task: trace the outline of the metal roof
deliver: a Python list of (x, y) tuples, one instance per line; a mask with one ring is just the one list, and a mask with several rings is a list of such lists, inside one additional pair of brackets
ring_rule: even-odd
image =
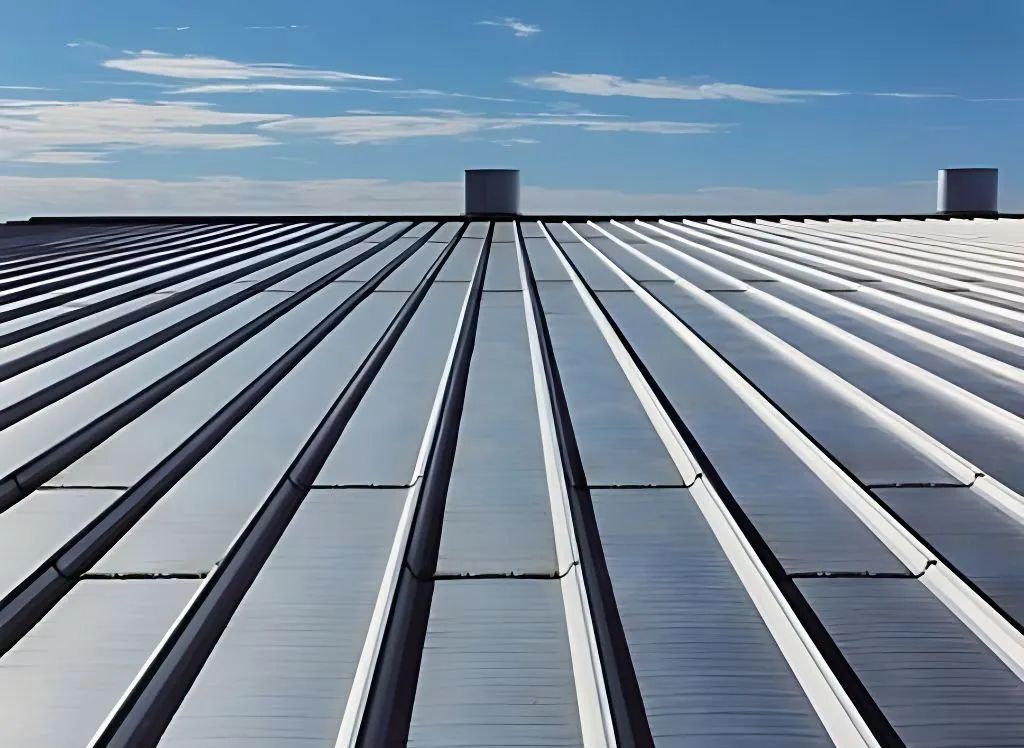
[(40, 222), (0, 227), (0, 744), (14, 746), (662, 746), (1004, 746), (1024, 744), (1024, 220), (645, 218), (498, 221), (370, 218)]

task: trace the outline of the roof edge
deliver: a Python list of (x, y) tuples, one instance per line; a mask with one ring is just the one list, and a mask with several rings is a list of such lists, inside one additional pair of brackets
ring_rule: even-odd
[(777, 213), (749, 214), (555, 214), (475, 214), (471, 216), (456, 214), (301, 214), (232, 215), (218, 214), (205, 215), (71, 216), (37, 216), (22, 220), (13, 220), (0, 223), (8, 226), (54, 224), (174, 223), (179, 224), (185, 223), (270, 221), (279, 222), (406, 220), (411, 221), (477, 221), (500, 220), (584, 222), (594, 220), (632, 219), (647, 220), (665, 219), (706, 221), (711, 220), (799, 220), (912, 220), (964, 218), (1024, 218), (1024, 213), (965, 213), (949, 214), (935, 213), (851, 214), (813, 213), (781, 214)]

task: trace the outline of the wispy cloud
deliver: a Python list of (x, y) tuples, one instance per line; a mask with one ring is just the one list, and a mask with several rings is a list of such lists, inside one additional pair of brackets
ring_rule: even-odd
[(960, 97), (954, 94), (940, 93), (922, 93), (900, 92), (881, 92), (869, 94), (878, 97), (912, 99), (959, 99)]
[(408, 89), (385, 89), (350, 86), (342, 86), (342, 90), (363, 92), (388, 95), (394, 98), (454, 98), (501, 103), (511, 103), (519, 101), (518, 99), (488, 96), (446, 91), (428, 88)]
[(204, 84), (176, 89), (170, 93), (177, 94), (236, 94), (270, 92), (331, 92), (338, 89), (330, 86), (317, 84), (267, 83), (254, 83), (250, 84)]
[(538, 33), (542, 30), (538, 25), (525, 23), (518, 18), (510, 17), (506, 17), (494, 20), (477, 21), (475, 25), (481, 25), (499, 27), (510, 29), (516, 37), (525, 38)]
[(323, 137), (341, 145), (384, 142), (427, 137), (464, 137), (530, 128), (558, 127), (579, 129), (594, 132), (622, 132), (679, 135), (711, 134), (725, 131), (730, 126), (720, 123), (664, 121), (615, 118), (578, 117), (542, 114), (533, 115), (489, 116), (447, 110), (430, 114), (352, 114), (341, 116), (311, 117), (297, 117), (265, 123), (259, 126), (261, 130)]
[(154, 30), (165, 31), (173, 31), (178, 32), (190, 30), (193, 27), (189, 26), (160, 26), (158, 27), (154, 27)]
[(307, 28), (305, 26), (293, 24), (288, 25), (250, 26), (245, 27), (246, 30), (295, 30), (303, 28)]
[(64, 45), (68, 48), (79, 48), (94, 49), (109, 52), (117, 51), (110, 46), (93, 41), (84, 39), (69, 41)]
[(193, 55), (173, 55), (144, 49), (128, 57), (106, 60), (103, 64), (105, 68), (168, 78), (198, 80), (252, 80), (256, 79), (350, 81), (355, 80), (384, 82), (397, 80), (391, 77), (360, 74), (330, 70), (322, 70), (284, 63), (242, 63), (221, 58)]
[(802, 101), (810, 97), (828, 97), (845, 95), (843, 91), (804, 89), (774, 88), (719, 82), (697, 84), (677, 81), (666, 78), (627, 79), (616, 75), (593, 73), (572, 73), (554, 72), (546, 75), (517, 79), (518, 83), (528, 87), (574, 94), (601, 96), (620, 96), (653, 99), (697, 100), (733, 100), (760, 103), (789, 103)]
[(537, 144), (541, 141), (529, 138), (508, 138), (510, 139), (497, 140), (491, 141), (494, 143), (506, 147), (513, 147), (519, 145), (530, 145)]
[(864, 96), (903, 99), (963, 99), (959, 95), (948, 93), (916, 92), (863, 92), (834, 89), (807, 89), (757, 86), (745, 84), (718, 82), (699, 83), (674, 80), (665, 77), (628, 79), (617, 75), (597, 73), (575, 73), (553, 72), (547, 74), (516, 79), (517, 83), (527, 87), (565, 93), (595, 96), (620, 96), (650, 99), (695, 100), (727, 100), (765, 104), (801, 103), (814, 98)]
[(0, 90), (21, 91), (51, 91), (56, 89), (35, 86), (13, 85), (0, 85)]
[(277, 141), (267, 135), (238, 128), (280, 119), (286, 115), (273, 114), (221, 112), (197, 102), (164, 102), (144, 103), (128, 99), (111, 99), (92, 101), (68, 101), (0, 99), (0, 162), (83, 164), (100, 162), (111, 152), (128, 149), (195, 149), (210, 150), (248, 148), (272, 145)]
[(88, 165), (110, 163), (103, 153), (88, 151), (52, 150), (43, 150), (27, 155), (17, 160), (22, 163), (62, 165)]

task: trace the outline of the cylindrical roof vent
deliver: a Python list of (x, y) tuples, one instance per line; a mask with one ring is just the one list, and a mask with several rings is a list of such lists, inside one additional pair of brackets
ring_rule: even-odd
[(937, 208), (939, 213), (957, 215), (997, 215), (998, 181), (998, 168), (957, 168), (939, 170), (938, 175)]
[(465, 214), (470, 215), (514, 215), (519, 213), (519, 171), (512, 169), (466, 169), (465, 174)]

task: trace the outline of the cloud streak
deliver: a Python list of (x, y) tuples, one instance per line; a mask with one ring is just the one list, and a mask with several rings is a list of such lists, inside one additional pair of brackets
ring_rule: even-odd
[(522, 38), (526, 38), (538, 33), (542, 30), (538, 25), (525, 23), (519, 19), (514, 17), (505, 17), (494, 20), (485, 20), (476, 22), (476, 25), (499, 27), (505, 28), (511, 30), (516, 37)]
[(644, 120), (542, 114), (530, 115), (492, 116), (464, 113), (453, 109), (429, 114), (402, 114), (374, 113), (319, 117), (296, 117), (260, 124), (259, 129), (270, 132), (318, 136), (340, 145), (350, 145), (435, 137), (467, 137), (485, 134), (493, 136), (498, 133), (523, 129), (553, 127), (574, 128), (592, 132), (622, 132), (673, 135), (713, 134), (726, 131), (730, 125), (721, 123)]
[(177, 89), (171, 92), (176, 95), (185, 94), (220, 94), (231, 93), (236, 94), (270, 92), (330, 92), (339, 90), (331, 86), (316, 84), (268, 83), (244, 83), (242, 84), (204, 84)]
[(74, 102), (43, 100), (0, 99), (0, 161), (30, 163), (90, 164), (104, 162), (106, 155), (114, 151), (130, 149), (184, 149), (219, 150), (269, 146), (277, 142), (265, 134), (237, 129), (279, 119), (286, 115), (222, 112), (196, 102), (164, 102), (144, 103), (129, 99), (112, 99)]
[(338, 82), (349, 81), (366, 81), (389, 82), (397, 79), (391, 77), (360, 74), (330, 70), (321, 70), (283, 63), (242, 63), (215, 57), (191, 55), (173, 55), (144, 49), (127, 57), (110, 59), (103, 62), (104, 67), (121, 71), (175, 79), (200, 80), (233, 80), (238, 81), (268, 79), (287, 80), (313, 80)]
[(516, 79), (520, 85), (531, 88), (572, 94), (609, 97), (614, 96), (693, 101), (724, 100), (764, 104), (800, 103), (816, 98), (862, 96), (908, 99), (962, 99), (958, 95), (946, 93), (886, 92), (860, 92), (844, 90), (780, 88), (721, 82), (695, 83), (674, 80), (664, 77), (631, 79), (609, 74), (552, 72), (547, 74)]
[(614, 75), (594, 73), (575, 74), (571, 73), (555, 72), (545, 75), (517, 79), (518, 83), (527, 87), (566, 93), (596, 96), (619, 96), (652, 99), (695, 100), (732, 100), (759, 103), (790, 103), (803, 101), (810, 97), (830, 97), (846, 95), (841, 91), (805, 89), (771, 88), (729, 83), (714, 83), (694, 84), (676, 81), (666, 78), (651, 78), (629, 79)]

